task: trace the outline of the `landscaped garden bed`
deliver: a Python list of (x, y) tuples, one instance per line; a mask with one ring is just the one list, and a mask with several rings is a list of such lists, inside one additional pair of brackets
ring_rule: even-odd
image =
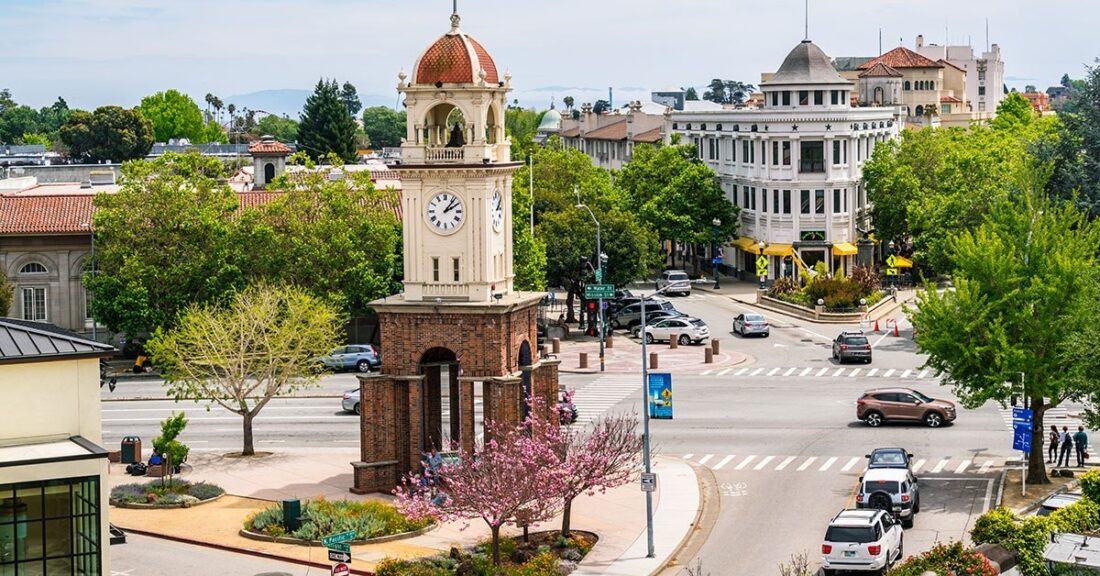
[(385, 503), (368, 501), (364, 502), (341, 500), (330, 501), (321, 498), (301, 502), (301, 526), (293, 531), (288, 531), (284, 520), (282, 507), (279, 503), (251, 515), (245, 520), (241, 535), (250, 538), (302, 544), (318, 544), (322, 537), (334, 533), (353, 531), (357, 534), (352, 544), (375, 542), (417, 535), (434, 527), (435, 523), (430, 520), (409, 520), (393, 506)]
[(814, 274), (802, 273), (801, 283), (792, 278), (785, 277), (777, 279), (767, 291), (767, 296), (791, 304), (812, 310), (820, 302), (829, 311), (859, 311), (862, 306), (873, 306), (882, 300), (884, 296), (877, 276), (871, 268), (863, 267), (853, 267), (849, 276), (835, 275), (828, 274), (824, 264), (820, 262)]
[(123, 508), (184, 508), (213, 501), (221, 497), (225, 492), (220, 486), (204, 482), (195, 483), (179, 480), (155, 480), (144, 483), (134, 483), (118, 485), (111, 490), (109, 501), (111, 505)]
[(560, 531), (551, 531), (531, 533), (526, 540), (521, 536), (500, 539), (501, 565), (493, 566), (490, 542), (485, 542), (469, 550), (463, 551), (453, 547), (449, 554), (415, 560), (400, 560), (388, 558), (379, 563), (375, 570), (376, 576), (450, 576), (458, 574), (474, 576), (558, 576), (571, 573), (599, 539), (594, 533), (573, 530), (569, 538), (560, 538)]

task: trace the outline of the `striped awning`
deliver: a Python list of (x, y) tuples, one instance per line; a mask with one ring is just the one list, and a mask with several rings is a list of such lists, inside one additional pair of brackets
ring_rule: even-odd
[(843, 242), (834, 243), (832, 247), (832, 254), (839, 256), (849, 256), (856, 255), (858, 251), (857, 247), (851, 243)]

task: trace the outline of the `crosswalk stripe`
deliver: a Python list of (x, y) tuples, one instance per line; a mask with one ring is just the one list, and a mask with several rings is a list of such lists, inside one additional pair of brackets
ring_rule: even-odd
[(769, 371), (765, 376), (770, 377), (776, 374), (780, 369), (781, 368), (776, 367)]
[(791, 376), (797, 369), (792, 367), (786, 372), (782, 375), (785, 377)]
[(736, 466), (736, 470), (742, 470), (757, 457), (754, 455), (750, 455), (745, 458), (740, 464)]
[(804, 377), (812, 371), (812, 367), (806, 367), (800, 375), (802, 377)]
[(883, 375), (884, 378), (888, 378), (897, 370), (893, 369), (888, 369)]
[(796, 456), (789, 456), (781, 463), (776, 467), (775, 471), (781, 471), (787, 467), (791, 462), (795, 460)]
[(724, 376), (726, 375), (733, 370), (732, 368), (729, 368), (722, 370), (717, 374), (720, 376)]
[(838, 459), (837, 457), (830, 457), (819, 469), (818, 471), (823, 472), (827, 471)]
[(730, 461), (734, 458), (734, 455), (727, 455), (721, 460), (712, 468), (715, 470), (719, 470), (722, 468)]
[(705, 376), (711, 375), (714, 371), (715, 373), (715, 369), (708, 369), (700, 374), (700, 375)]
[(875, 368), (873, 369), (871, 369), (867, 376), (869, 377), (873, 377), (878, 371), (880, 369)]
[(861, 459), (857, 457), (852, 457), (849, 461), (841, 470), (843, 472), (847, 472)]
[(708, 461), (713, 458), (714, 454), (707, 454), (701, 458), (698, 462), (698, 464), (703, 465), (705, 465), (707, 461)]
[(907, 369), (901, 374), (900, 378), (904, 379), (908, 378), (911, 372), (911, 370)]
[(926, 376), (929, 371), (927, 370), (922, 370), (917, 377), (918, 379), (922, 379), (926, 377)]
[(824, 367), (814, 376), (819, 377), (823, 376), (829, 369), (828, 367)]
[(855, 378), (859, 374), (860, 370), (859, 368), (854, 368), (850, 374), (849, 375), (850, 378)]
[(966, 469), (973, 462), (970, 460), (965, 460), (956, 468), (955, 473), (958, 474), (962, 474)]
[(833, 373), (833, 377), (836, 377), (843, 373), (844, 369), (845, 368), (837, 368), (835, 372)]
[(942, 459), (930, 472), (934, 474), (941, 472), (946, 465), (947, 465), (948, 461), (947, 459)]
[(747, 372), (750, 369), (746, 368), (741, 368), (733, 375), (736, 376), (740, 376)]
[(691, 460), (694, 455), (693, 453), (688, 453), (683, 456), (683, 459), (687, 460)]
[(803, 464), (798, 467), (796, 471), (802, 472), (809, 467), (817, 458), (812, 456), (807, 459)]
[(915, 475), (926, 462), (926, 459), (918, 459), (912, 466), (912, 471)]
[(979, 469), (979, 473), (987, 473), (993, 464), (993, 460), (990, 459), (985, 461)]
[(754, 470), (761, 470), (770, 462), (774, 459), (774, 456), (767, 456), (757, 464), (754, 468)]
[(752, 376), (756, 376), (760, 373), (763, 372), (764, 368), (758, 368), (748, 375)]

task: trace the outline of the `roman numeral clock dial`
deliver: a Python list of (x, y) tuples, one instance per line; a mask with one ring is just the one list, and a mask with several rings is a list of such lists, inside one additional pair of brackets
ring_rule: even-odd
[(466, 210), (460, 197), (450, 192), (441, 192), (434, 195), (428, 202), (426, 212), (426, 218), (436, 231), (447, 234), (456, 231), (462, 224)]

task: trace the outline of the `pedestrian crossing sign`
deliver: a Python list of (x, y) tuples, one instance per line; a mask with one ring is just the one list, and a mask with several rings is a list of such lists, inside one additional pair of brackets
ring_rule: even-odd
[(768, 258), (762, 255), (756, 259), (756, 265), (758, 269), (761, 268), (767, 269), (768, 265)]
[(896, 268), (897, 260), (897, 256), (892, 254), (887, 257), (886, 261), (887, 265), (891, 268)]

